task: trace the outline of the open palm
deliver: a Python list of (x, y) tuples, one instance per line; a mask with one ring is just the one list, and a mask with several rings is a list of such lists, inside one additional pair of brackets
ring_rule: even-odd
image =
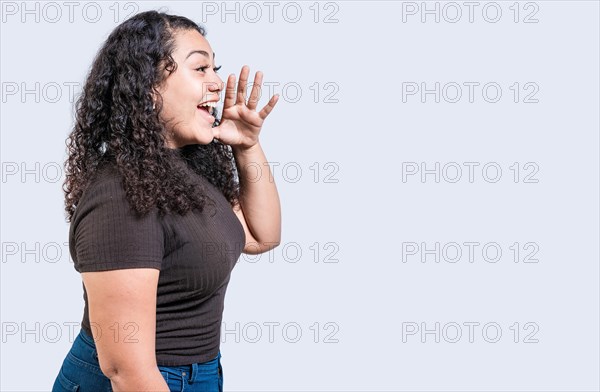
[(273, 109), (278, 100), (279, 95), (272, 96), (268, 103), (257, 113), (256, 108), (260, 95), (263, 72), (257, 71), (248, 103), (246, 103), (246, 93), (249, 71), (249, 67), (244, 65), (241, 70), (239, 83), (236, 93), (235, 84), (235, 74), (230, 74), (227, 80), (223, 111), (219, 126), (212, 128), (213, 132), (213, 136), (223, 143), (244, 148), (249, 148), (258, 142), (258, 137), (264, 121), (269, 114)]

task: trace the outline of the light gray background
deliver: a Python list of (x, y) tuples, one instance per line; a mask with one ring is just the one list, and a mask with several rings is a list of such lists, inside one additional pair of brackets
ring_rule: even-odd
[[(244, 3), (222, 23), (222, 2), (216, 15), (203, 14), (201, 2), (168, 3), (166, 10), (204, 23), (223, 78), (247, 65), (264, 73), (266, 82), (279, 82), (280, 101), (261, 131), (261, 143), (273, 169), (283, 208), (282, 245), (261, 257), (243, 255), (233, 272), (226, 299), (221, 351), (226, 391), (455, 391), (459, 390), (588, 391), (599, 390), (599, 170), (599, 6), (597, 1), (542, 1), (518, 3), (520, 21), (514, 22), (514, 2), (478, 2), (470, 24), (465, 4), (457, 2), (464, 15), (457, 23), (451, 23), (455, 10), (439, 1), (441, 21), (403, 14), (404, 2), (337, 2), (278, 3), (270, 23), (266, 4), (257, 2), (263, 16), (254, 24), (255, 10)], [(65, 139), (72, 126), (73, 113), (67, 83), (77, 83), (76, 94), (102, 41), (133, 10), (157, 9), (166, 3), (146, 2), (120, 3), (117, 21), (110, 3), (98, 3), (102, 13), (95, 24), (82, 18), (83, 3), (78, 3), (70, 23), (67, 6), (58, 1), (62, 16), (52, 23), (56, 11), (39, 2), (33, 15), (24, 15), (21, 2), (10, 3), (19, 9), (13, 14), (4, 2), (1, 36), (1, 75), (3, 90), (1, 114), (2, 214), (1, 313), (2, 322), (1, 391), (48, 391), (73, 340), (68, 325), (77, 333), (83, 310), (81, 279), (68, 255), (68, 228), (63, 211), (62, 175), (55, 170), (66, 158)], [(460, 102), (449, 102), (453, 89), (436, 104), (433, 95), (402, 98), (402, 83), (464, 85)], [(403, 244), (413, 242), (433, 250), (435, 244), (461, 243), (462, 259), (456, 262), (403, 254)], [(454, 162), (464, 170), (460, 181), (450, 182), (456, 171), (449, 165), (438, 183), (433, 175), (402, 178), (407, 162), (425, 163), (428, 169)], [(496, 103), (487, 103), (480, 87), (489, 82), (502, 86), (502, 98)], [(487, 182), (481, 174), (481, 166), (491, 162), (503, 169), (499, 182)], [(495, 264), (484, 260), (480, 249), (487, 243), (498, 244), (503, 254)], [(39, 94), (7, 94), (13, 83), (31, 89), (40, 82)], [(523, 103), (527, 82), (537, 85), (536, 103)], [(503, 13), (494, 24), (481, 17), (484, 5), (493, 19), (495, 3)], [(464, 82), (480, 82), (471, 104)], [(286, 3), (290, 19), (298, 7), (303, 14), (295, 24), (281, 14)], [(466, 242), (479, 242), (472, 264), (468, 260)], [(470, 183), (464, 162), (479, 163)], [(509, 86), (519, 82), (521, 95), (516, 104)], [(537, 263), (523, 263), (524, 256), (534, 248)], [(53, 103), (53, 82), (61, 86), (61, 98)], [(434, 333), (421, 335), (422, 327), (432, 330), (439, 324), (439, 343)], [(520, 243), (520, 259), (515, 263), (511, 245)], [(301, 87), (302, 96), (296, 101), (294, 88), (282, 89), (285, 84)], [(417, 335), (402, 334), (411, 324), (420, 327)], [(513, 162), (518, 162), (521, 177), (513, 182)], [(538, 23), (523, 23), (525, 16), (533, 12)], [(470, 342), (468, 323), (478, 323)], [(269, 340), (269, 323), (275, 323), (274, 334)], [(531, 183), (522, 178), (535, 170)], [(22, 180), (21, 168), (32, 170)], [(463, 334), (453, 343), (459, 325)], [(503, 335), (494, 344), (497, 327)], [(330, 253), (336, 262), (323, 262)], [(321, 11), (315, 23), (315, 6)]]

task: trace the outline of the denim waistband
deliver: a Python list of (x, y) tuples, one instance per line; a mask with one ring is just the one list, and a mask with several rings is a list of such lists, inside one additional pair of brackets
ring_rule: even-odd
[(94, 348), (95, 348), (95, 343), (93, 337), (91, 336), (82, 328), (80, 332), (80, 335), (83, 340), (87, 343)]
[[(220, 367), (221, 352), (219, 351), (216, 357), (206, 362), (200, 363), (195, 363), (186, 365), (170, 366), (160, 366), (158, 367), (167, 368), (179, 371), (185, 371), (189, 374), (201, 373), (206, 372), (210, 372), (214, 368)], [(93, 356), (97, 361), (97, 352), (95, 343), (94, 338), (87, 333), (88, 332), (81, 328), (80, 335), (81, 339), (88, 345), (93, 349)]]

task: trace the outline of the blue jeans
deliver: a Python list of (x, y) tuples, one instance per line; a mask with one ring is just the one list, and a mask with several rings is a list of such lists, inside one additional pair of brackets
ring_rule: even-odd
[[(76, 338), (61, 367), (53, 385), (52, 392), (112, 392), (111, 382), (102, 372), (100, 368), (95, 344), (93, 338), (82, 329)], [(221, 356), (220, 350), (216, 358), (207, 362), (181, 366), (168, 367), (164, 366), (157, 366), (171, 392), (223, 392), (223, 372), (220, 360)]]

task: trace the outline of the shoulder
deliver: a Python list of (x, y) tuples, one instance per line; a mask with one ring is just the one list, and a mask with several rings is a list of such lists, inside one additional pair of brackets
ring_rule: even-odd
[(122, 183), (122, 177), (116, 164), (116, 163), (108, 161), (102, 161), (98, 166), (95, 173), (91, 179), (88, 187), (94, 189), (106, 187), (111, 187), (111, 185), (118, 185), (120, 186), (115, 188), (123, 188)]
[(114, 162), (103, 162), (97, 167), (96, 171), (89, 180), (75, 209), (73, 220), (74, 227), (84, 220), (90, 220), (90, 215), (93, 215), (95, 221), (102, 219), (110, 219), (121, 222), (125, 220), (139, 223), (148, 220), (157, 219), (155, 208), (145, 215), (147, 219), (138, 218), (134, 211), (126, 194), (124, 185), (123, 176)]
[(114, 202), (124, 201), (125, 192), (121, 175), (115, 163), (113, 162), (101, 162), (87, 184), (83, 192), (77, 208), (81, 207), (102, 199), (112, 200)]

